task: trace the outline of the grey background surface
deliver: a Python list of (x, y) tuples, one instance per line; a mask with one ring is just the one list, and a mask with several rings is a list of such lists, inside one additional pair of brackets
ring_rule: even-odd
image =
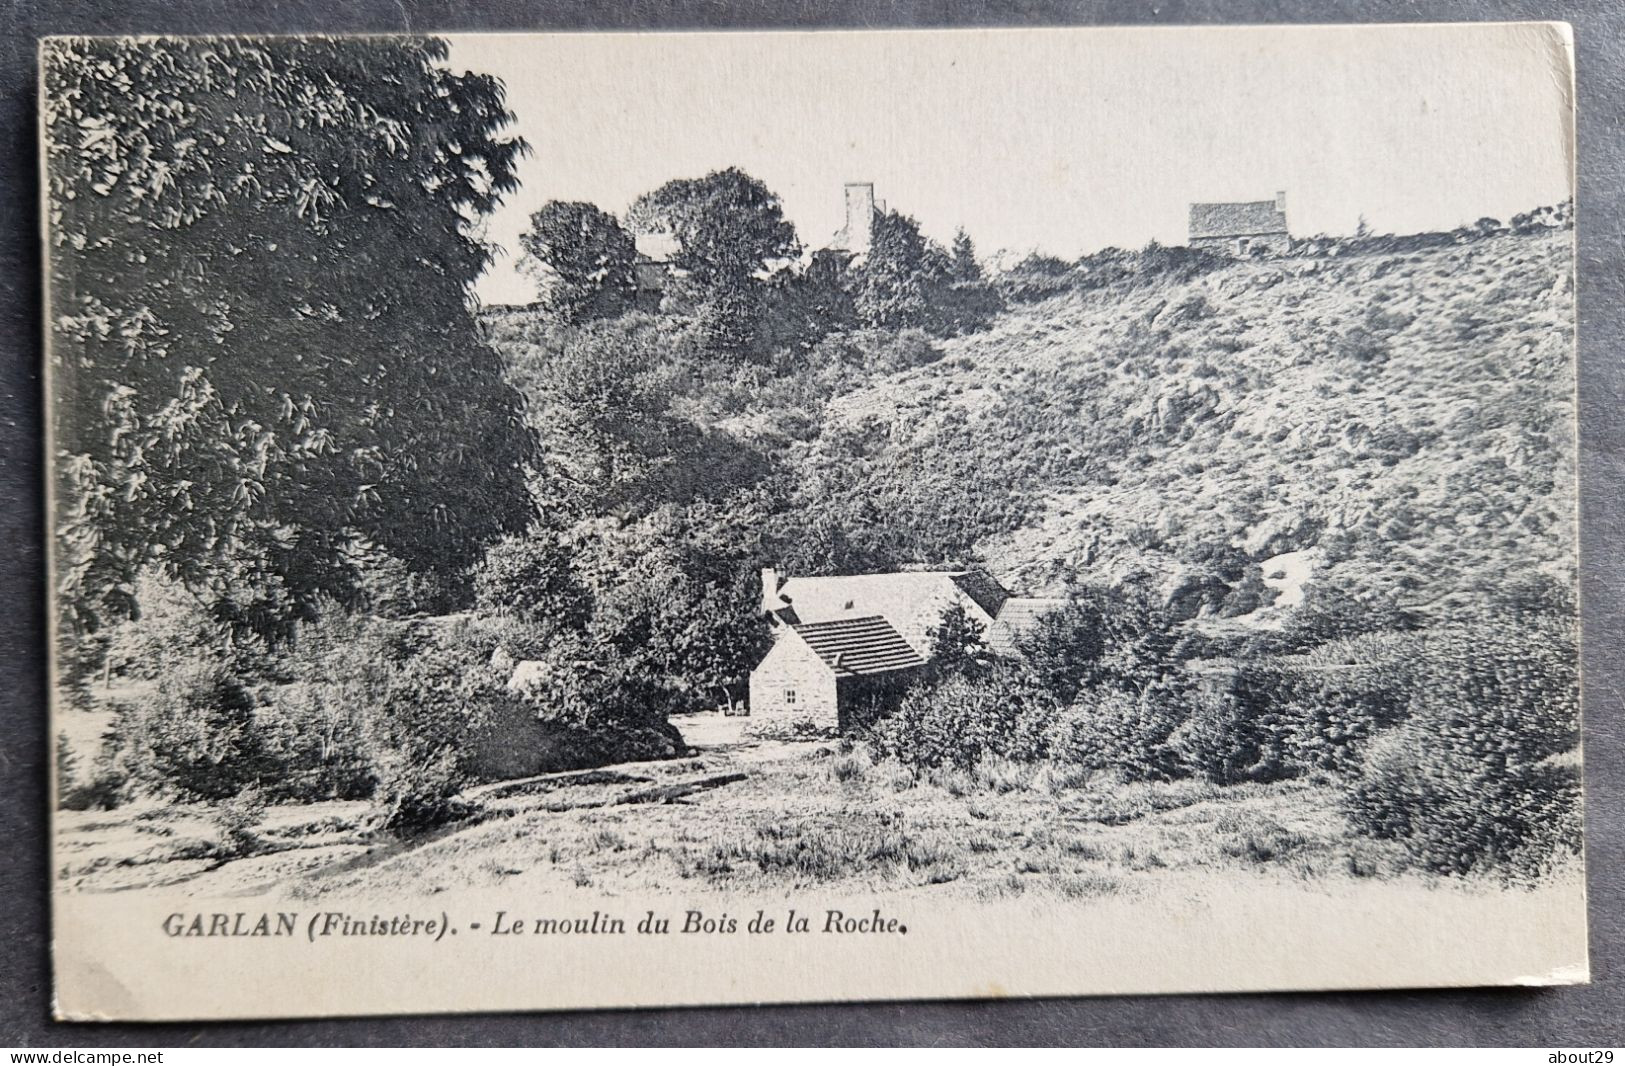
[[(1477, 1044), (1583, 1048), (1625, 1043), (1625, 902), (1622, 898), (1621, 712), (1625, 697), (1625, 386), (1625, 193), (1625, 91), (1625, 7), (1616, 0), (1536, 3), (1495, 0), (1169, 0), (1153, 3), (1010, 0), (1004, 3), (712, 0), (600, 4), (578, 0), (429, 3), (412, 0), (213, 0), (0, 0), (0, 191), (0, 593), (0, 843), (0, 1046), (799, 1044), (810, 1045), (922, 1044), (1300, 1045)], [(46, 745), (39, 368), (41, 336), (35, 126), (35, 38), (47, 34), (867, 27), (1493, 20), (1560, 19), (1574, 23), (1578, 49), (1582, 522), (1587, 818), (1593, 984), (1585, 988), (1088, 999), (666, 1010), (192, 1025), (62, 1025), (51, 1022), (45, 817)]]

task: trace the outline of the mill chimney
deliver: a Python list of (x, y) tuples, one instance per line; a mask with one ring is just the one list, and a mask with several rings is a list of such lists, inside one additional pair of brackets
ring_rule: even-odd
[(1275, 195), (1275, 211), (1279, 213), (1284, 214), (1286, 210), (1286, 197), (1287, 195), (1285, 191), (1277, 191)]
[(761, 571), (762, 593), (761, 608), (765, 613), (772, 614), (788, 605), (779, 594), (780, 583), (778, 573), (774, 567), (764, 567)]

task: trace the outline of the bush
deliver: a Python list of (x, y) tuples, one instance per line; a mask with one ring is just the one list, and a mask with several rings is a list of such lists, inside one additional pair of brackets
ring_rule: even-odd
[(1370, 634), (1327, 643), (1303, 655), (1286, 657), (1253, 667), (1256, 682), (1282, 710), (1287, 726), (1284, 755), (1298, 773), (1321, 771), (1348, 775), (1359, 770), (1370, 739), (1405, 719), (1412, 690), (1419, 683), (1414, 668), (1420, 642), (1416, 634)]
[(688, 753), (680, 731), (667, 720), (665, 709), (671, 696), (663, 689), (612, 667), (589, 678), (565, 703), (542, 707), (541, 728), (558, 731), (558, 753), (551, 768), (563, 769), (586, 768), (614, 763), (676, 758)]
[(59, 797), (59, 808), (66, 810), (112, 810), (124, 803), (128, 797), (129, 778), (123, 771), (103, 760), (98, 760), (95, 770), (89, 779), (77, 785)]
[(1078, 279), (1072, 275), (1072, 264), (1053, 257), (1034, 253), (999, 275), (996, 281), (997, 292), (1004, 302), (1020, 304), (1038, 302), (1078, 288)]
[(1179, 643), (1178, 625), (1165, 610), (1146, 594), (1132, 590), (1082, 589), (1074, 592), (1065, 606), (1045, 615), (1034, 628), (1017, 639), (1020, 657), (1035, 680), (1063, 704), (1073, 703), (1083, 691), (1140, 691), (1155, 683), (1170, 681), (1182, 672), (1173, 652)]
[(135, 599), (139, 606), (135, 617), (108, 630), (105, 653), (110, 673), (130, 679), (157, 680), (172, 676), (176, 671), (194, 669), (199, 662), (213, 662), (241, 677), (260, 676), (270, 666), (271, 653), (263, 640), (245, 633), (228, 640), (227, 626), (182, 586), (149, 572), (141, 575), (135, 584)]
[(955, 767), (968, 770), (986, 757), (1011, 757), (1024, 735), (1017, 724), (1035, 715), (1053, 714), (1055, 704), (1049, 695), (1012, 667), (1000, 667), (978, 675), (951, 674), (917, 684), (906, 693), (897, 710), (874, 725), (870, 740), (879, 757), (892, 757), (911, 767)]
[(488, 766), (481, 776), (491, 776), (493, 747), (525, 747), (532, 762), (525, 773), (593, 767), (611, 763), (676, 757), (687, 753), (680, 733), (667, 719), (668, 710), (682, 701), (682, 694), (672, 692), (656, 672), (622, 654), (616, 645), (577, 637), (557, 640), (541, 657), (542, 676), (521, 694), (504, 694), (508, 700), (518, 699), (518, 705), (498, 704), (476, 738), (476, 749)]
[(767, 717), (757, 716), (750, 719), (743, 728), (744, 735), (756, 739), (784, 741), (805, 741), (836, 738), (838, 731), (834, 725), (823, 723), (809, 715), (775, 715)]
[(121, 738), (123, 771), (136, 783), (157, 794), (209, 800), (224, 799), (272, 778), (280, 769), (262, 742), (250, 693), (226, 668), (211, 663), (180, 668), (160, 680), (153, 697), (140, 703), (121, 705), (113, 730)]
[(1048, 757), (1056, 762), (1086, 770), (1118, 770), (1126, 780), (1165, 780), (1178, 774), (1181, 762), (1169, 739), (1186, 715), (1192, 695), (1185, 685), (1159, 682), (1142, 693), (1110, 692), (1086, 694), (1051, 720), (1046, 736)]
[(501, 706), (513, 698), (491, 667), (463, 646), (436, 643), (412, 658), (390, 677), (377, 704), (368, 708), (366, 739), (378, 785), (377, 796), (386, 808), (385, 827), (407, 833), (429, 830), (470, 813), (455, 797), (473, 778), (466, 761), (472, 738), (485, 728)]
[(571, 554), (550, 529), (534, 529), (522, 537), (508, 536), (491, 547), (474, 577), (476, 603), (481, 609), (496, 614), (509, 616), (548, 632), (578, 628), (585, 623), (591, 608), (590, 597), (570, 568)]
[(270, 799), (306, 802), (330, 799), (359, 799), (372, 795), (376, 780), (368, 744), (365, 709), (371, 696), (365, 682), (355, 681), (300, 681), (272, 688), (256, 713), (256, 726), (266, 750), (285, 771), (263, 785)]
[(1278, 652), (1285, 653), (1307, 650), (1332, 641), (1367, 634), (1414, 631), (1420, 624), (1414, 615), (1380, 592), (1367, 592), (1357, 595), (1322, 579), (1307, 584), (1302, 601), (1288, 612), (1280, 632), (1260, 633), (1249, 649), (1255, 654)]
[(1254, 690), (1245, 676), (1237, 672), (1220, 685), (1204, 687), (1196, 696), (1190, 714), (1169, 740), (1183, 767), (1219, 784), (1232, 784), (1248, 781), (1272, 781), (1294, 775), (1284, 751), (1288, 728), (1282, 714), (1269, 703), (1267, 695)]
[[(116, 730), (105, 734), (88, 778), (79, 776), (77, 755), (64, 747), (68, 739), (59, 733), (58, 742), (58, 805), (60, 809), (80, 811), (93, 809), (112, 810), (128, 799), (129, 777), (122, 758), (122, 739)], [(69, 773), (63, 774), (63, 765), (69, 766)]]
[(1417, 682), (1410, 664), (1419, 651), (1414, 634), (1367, 634), (1326, 643), (1305, 654), (1266, 657), (1225, 665), (1223, 679), (1212, 682), (1177, 735), (1177, 747), (1188, 768), (1222, 783), (1278, 780), (1318, 772), (1348, 775), (1358, 772), (1369, 739), (1405, 718), (1411, 693)]
[(1346, 809), (1353, 825), (1366, 836), (1403, 841), (1412, 861), (1424, 869), (1452, 875), (1487, 869), (1511, 880), (1535, 877), (1563, 855), (1578, 852), (1580, 837), (1580, 787), (1576, 749), (1579, 738), (1576, 642), (1573, 616), (1555, 615), (1514, 624), (1496, 618), (1428, 634), (1410, 704), (1410, 717), (1371, 744), (1362, 778), (1347, 796)]
[(965, 334), (984, 329), (1004, 308), (1004, 302), (998, 289), (986, 280), (954, 282), (941, 296), (942, 304), (938, 317), (943, 332)]
[(213, 818), (220, 835), (217, 855), (222, 858), (237, 858), (255, 853), (264, 846), (263, 840), (255, 830), (263, 818), (265, 811), (264, 798), (257, 789), (249, 788), (223, 803), (215, 810)]
[(467, 607), (468, 590), (465, 577), (410, 570), (400, 559), (375, 547), (358, 555), (358, 578), (359, 604), (380, 618), (399, 619), (447, 613)]

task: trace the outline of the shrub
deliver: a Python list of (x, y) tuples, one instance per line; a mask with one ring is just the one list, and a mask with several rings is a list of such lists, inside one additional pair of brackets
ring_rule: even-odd
[(95, 769), (89, 779), (77, 785), (60, 799), (59, 806), (66, 810), (112, 810), (124, 803), (128, 797), (129, 780), (126, 774), (108, 761), (98, 759)]
[(359, 604), (381, 618), (402, 619), (418, 616), (442, 614), (467, 607), (467, 581), (460, 575), (446, 575), (410, 569), (402, 560), (374, 546), (369, 550), (357, 553)]
[(271, 799), (305, 801), (364, 798), (371, 795), (376, 782), (373, 766), (373, 754), (368, 747), (365, 708), (370, 697), (367, 685), (359, 680), (343, 681), (300, 681), (272, 688), (255, 714), (261, 741), (276, 764), (287, 769), (263, 785), (266, 793)]
[(1019, 655), (1033, 677), (1062, 704), (1071, 704), (1082, 691), (1094, 690), (1139, 692), (1152, 684), (1177, 676), (1181, 670), (1173, 652), (1180, 641), (1176, 622), (1149, 595), (1133, 590), (1082, 589), (1074, 592), (1066, 606), (1046, 614), (1032, 630), (1018, 638)]
[(1391, 597), (1379, 592), (1363, 592), (1358, 595), (1327, 581), (1317, 580), (1307, 585), (1302, 601), (1287, 613), (1281, 632), (1260, 634), (1251, 647), (1253, 653), (1303, 651), (1335, 640), (1373, 633), (1413, 631), (1419, 623), (1412, 613), (1399, 606)]
[(156, 680), (171, 676), (178, 670), (195, 668), (199, 662), (214, 662), (242, 677), (263, 675), (271, 657), (264, 641), (247, 633), (228, 640), (227, 626), (182, 586), (149, 572), (141, 574), (135, 585), (135, 601), (140, 605), (135, 617), (110, 629), (106, 642), (106, 664), (111, 673), (133, 679)]
[(1325, 643), (1304, 654), (1268, 656), (1227, 665), (1222, 680), (1212, 682), (1178, 735), (1178, 748), (1190, 769), (1222, 782), (1283, 779), (1315, 772), (1357, 773), (1367, 744), (1374, 735), (1404, 719), (1416, 680), (1411, 664), (1418, 652), (1418, 637), (1405, 633), (1372, 633)]
[(1270, 704), (1267, 693), (1257, 692), (1246, 675), (1236, 672), (1219, 685), (1204, 687), (1195, 697), (1190, 714), (1169, 739), (1171, 746), (1187, 769), (1220, 784), (1233, 784), (1245, 781), (1269, 781), (1293, 776), (1293, 770), (1284, 752), (1288, 725), (1279, 710)]
[(943, 331), (958, 334), (972, 333), (986, 327), (1004, 308), (1004, 302), (997, 287), (984, 280), (954, 282), (940, 297), (942, 302), (939, 315)]
[(836, 781), (844, 783), (857, 783), (865, 779), (872, 764), (866, 756), (856, 753), (849, 753), (838, 756), (830, 763), (830, 774)]
[(1119, 770), (1127, 780), (1162, 780), (1174, 776), (1181, 766), (1170, 738), (1184, 717), (1193, 696), (1185, 685), (1161, 682), (1138, 694), (1119, 691), (1087, 693), (1051, 720), (1046, 739), (1049, 757), (1057, 762), (1087, 770)]
[(213, 819), (220, 835), (217, 855), (222, 858), (237, 858), (252, 854), (264, 847), (264, 842), (255, 830), (263, 818), (265, 811), (264, 798), (257, 789), (249, 788), (220, 804), (213, 813)]
[(177, 795), (187, 799), (224, 799), (271, 778), (279, 769), (261, 740), (249, 691), (225, 668), (214, 663), (183, 667), (161, 679), (151, 699), (121, 706), (113, 728), (122, 740), (122, 767), (133, 781), (157, 794)]
[(834, 725), (819, 722), (810, 715), (775, 715), (766, 717), (760, 716), (752, 717), (743, 728), (743, 734), (754, 739), (784, 741), (805, 741), (836, 738), (838, 731)]
[(1353, 826), (1368, 836), (1403, 841), (1412, 861), (1424, 869), (1453, 875), (1488, 869), (1512, 880), (1534, 877), (1562, 855), (1578, 851), (1580, 831), (1578, 762), (1571, 757), (1579, 738), (1575, 623), (1569, 614), (1516, 622), (1494, 619), (1453, 626), (1427, 636), (1410, 702), (1410, 718), (1371, 744), (1363, 776), (1345, 800)]
[(850, 357), (858, 360), (863, 368), (872, 373), (891, 373), (931, 364), (943, 359), (943, 351), (924, 329), (916, 327), (895, 330), (869, 329), (849, 334)]
[(1264, 689), (1272, 703), (1281, 708), (1287, 727), (1284, 755), (1296, 772), (1322, 771), (1343, 774), (1357, 773), (1370, 738), (1405, 719), (1412, 690), (1418, 683), (1413, 666), (1418, 640), (1413, 634), (1369, 634), (1325, 644), (1303, 655), (1286, 657), (1252, 667), (1256, 685)]
[(1389, 345), (1380, 332), (1358, 323), (1344, 331), (1333, 343), (1334, 353), (1338, 356), (1358, 364), (1381, 364), (1386, 362), (1390, 355)]
[(952, 674), (922, 682), (908, 690), (897, 710), (874, 725), (870, 743), (881, 757), (892, 757), (908, 766), (971, 768), (984, 758), (1010, 756), (1020, 735), (1016, 727), (1023, 718), (1052, 712), (1054, 704), (1049, 695), (1012, 667), (1000, 667), (978, 675)]
[(968, 613), (963, 603), (956, 601), (945, 608), (937, 624), (928, 629), (926, 635), (930, 645), (929, 661), (934, 669), (940, 672), (975, 672), (985, 668), (990, 657), (984, 638), (984, 626)]
[(571, 555), (552, 530), (534, 529), (522, 537), (508, 536), (491, 547), (474, 576), (476, 604), (492, 614), (511, 616), (526, 624), (548, 631), (578, 628), (586, 622), (591, 606), (590, 597), (570, 568)]
[[(79, 777), (76, 764), (71, 782), (62, 788), (63, 780), (59, 777), (58, 807), (65, 810), (115, 809), (128, 798), (130, 783), (125, 761), (122, 757), (123, 739), (115, 728), (104, 735), (101, 746), (88, 777)], [(131, 712), (122, 710), (114, 716), (116, 722)]]
[(1247, 567), (1241, 580), (1233, 586), (1227, 594), (1218, 613), (1221, 618), (1232, 618), (1244, 616), (1271, 605), (1279, 595), (1278, 590), (1271, 588), (1264, 582), (1261, 568), (1256, 563)]
[(378, 703), (368, 709), (366, 731), (387, 828), (409, 833), (432, 829), (469, 812), (454, 798), (472, 778), (464, 763), (469, 738), (487, 723), (494, 705), (511, 698), (487, 665), (469, 657), (464, 649), (433, 646), (412, 658), (389, 679)]
[(1078, 279), (1072, 275), (1072, 264), (1054, 257), (1033, 253), (997, 277), (996, 284), (998, 295), (1008, 303), (1034, 303), (1077, 288)]
[[(682, 700), (645, 666), (622, 655), (614, 645), (574, 638), (558, 640), (543, 653), (544, 677), (520, 695), (498, 690), (487, 699), (488, 718), (476, 730), (473, 750), (481, 756), (483, 776), (508, 776), (674, 757), (687, 753), (680, 732), (667, 721), (667, 710)], [(531, 760), (523, 770), (511, 765), (505, 771), (489, 754), (505, 747), (510, 756)]]

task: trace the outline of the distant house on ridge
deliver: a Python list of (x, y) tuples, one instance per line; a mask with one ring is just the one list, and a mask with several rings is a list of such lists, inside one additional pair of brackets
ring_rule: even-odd
[(646, 310), (658, 310), (661, 299), (667, 289), (673, 271), (672, 260), (678, 249), (677, 240), (670, 235), (662, 232), (641, 233), (635, 236), (636, 254), (634, 262), (634, 274), (637, 302), (640, 308)]
[(1290, 250), (1291, 239), (1286, 216), (1286, 193), (1282, 191), (1271, 201), (1224, 203), (1194, 203), (1190, 204), (1188, 244), (1192, 247), (1239, 257), (1267, 254), (1284, 254)]

